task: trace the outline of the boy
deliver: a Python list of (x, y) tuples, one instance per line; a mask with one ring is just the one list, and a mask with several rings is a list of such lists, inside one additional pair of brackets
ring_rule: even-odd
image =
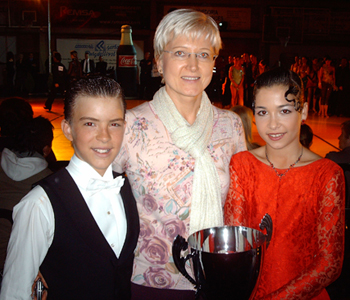
[(65, 119), (61, 122), (62, 131), (72, 143), (75, 153), (67, 167), (41, 181), (14, 209), (14, 225), (9, 244), (0, 299), (30, 299), (31, 287), (39, 268), (48, 286), (48, 299), (130, 299), (130, 280), (134, 253), (139, 231), (139, 221), (136, 205), (127, 178), (119, 174), (114, 180), (111, 165), (119, 151), (123, 140), (125, 124), (125, 102), (120, 87), (114, 80), (103, 77), (89, 77), (73, 84), (65, 100)]

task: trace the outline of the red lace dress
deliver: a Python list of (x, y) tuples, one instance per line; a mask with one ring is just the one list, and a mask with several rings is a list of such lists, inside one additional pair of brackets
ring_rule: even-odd
[(257, 229), (262, 218), (267, 213), (271, 216), (273, 223), (273, 232), (270, 245), (267, 250), (255, 299), (330, 299), (324, 288), (332, 282), (340, 275), (344, 250), (344, 226), (345, 212), (344, 203), (345, 193), (343, 172), (338, 165), (327, 159), (321, 159), (305, 166), (291, 168), (280, 180), (272, 168), (258, 160), (250, 152), (246, 151), (234, 155), (230, 164), (231, 183), (225, 206), (225, 224), (237, 226), (241, 225)]

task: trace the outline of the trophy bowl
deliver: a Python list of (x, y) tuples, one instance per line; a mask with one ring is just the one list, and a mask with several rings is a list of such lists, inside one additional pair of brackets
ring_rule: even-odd
[[(231, 299), (244, 300), (253, 299), (259, 279), (259, 273), (263, 263), (264, 254), (269, 244), (272, 234), (272, 221), (270, 216), (266, 214), (259, 225), (262, 230), (266, 229), (267, 234), (255, 229), (241, 226), (226, 226), (209, 228), (198, 231), (189, 236), (187, 241), (179, 235), (175, 239), (172, 247), (174, 262), (179, 271), (195, 286), (197, 300), (201, 295), (204, 299), (213, 300), (222, 300)], [(192, 270), (195, 278), (192, 278), (188, 273), (185, 267), (186, 261), (190, 259)], [(189, 254), (184, 257), (180, 252), (188, 250)]]

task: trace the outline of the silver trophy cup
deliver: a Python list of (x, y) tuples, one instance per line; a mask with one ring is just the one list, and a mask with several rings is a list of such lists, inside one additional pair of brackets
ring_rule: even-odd
[[(178, 235), (174, 241), (172, 248), (174, 261), (177, 268), (196, 288), (196, 299), (200, 297), (210, 300), (219, 300), (228, 299), (247, 300), (253, 298), (259, 278), (259, 273), (262, 266), (265, 251), (268, 246), (271, 239), (273, 226), (271, 218), (267, 213), (262, 220), (260, 226), (262, 230), (266, 229), (267, 235), (263, 234), (261, 231), (241, 226), (227, 226), (204, 229), (196, 232), (189, 236), (187, 243), (184, 238)], [(186, 261), (190, 259), (194, 278), (189, 275), (185, 268)], [(181, 251), (189, 250), (189, 254), (183, 258)]]

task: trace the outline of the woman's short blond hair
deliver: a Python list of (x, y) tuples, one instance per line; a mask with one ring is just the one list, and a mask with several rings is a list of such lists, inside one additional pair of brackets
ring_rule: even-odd
[(158, 60), (167, 44), (172, 40), (182, 35), (192, 39), (196, 39), (202, 37), (209, 39), (214, 50), (214, 54), (217, 55), (222, 46), (220, 34), (217, 23), (209, 16), (201, 12), (190, 9), (178, 9), (167, 14), (160, 22), (156, 30), (154, 40), (154, 56), (156, 60)]

